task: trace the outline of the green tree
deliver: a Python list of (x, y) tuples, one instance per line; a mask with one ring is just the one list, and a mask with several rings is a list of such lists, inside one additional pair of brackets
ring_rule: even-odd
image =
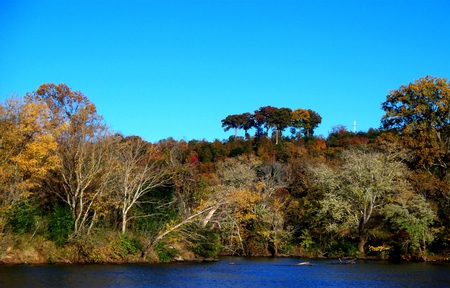
[(225, 119), (221, 120), (222, 124), (222, 129), (223, 127), (225, 132), (231, 129), (234, 129), (234, 135), (235, 139), (237, 136), (237, 132), (241, 124), (240, 124), (237, 114), (233, 115), (228, 115)]
[(243, 119), (242, 129), (245, 131), (245, 137), (248, 138), (248, 130), (255, 127), (256, 123), (255, 125), (254, 115), (248, 112), (242, 113)]
[(411, 251), (418, 250), (419, 252), (419, 256), (426, 260), (427, 260), (426, 251), (426, 244), (434, 239), (430, 227), (436, 215), (423, 196), (411, 193), (410, 193), (400, 195), (394, 203), (390, 203), (384, 206), (383, 210), (385, 217), (397, 231), (405, 231), (408, 237), (402, 244), (405, 247), (409, 247)]
[(320, 214), (325, 218), (327, 230), (340, 233), (354, 229), (358, 230), (359, 244), (359, 252), (363, 254), (368, 235), (373, 226), (369, 225), (376, 215), (380, 215), (382, 207), (395, 195), (401, 194), (410, 189), (409, 184), (404, 181), (408, 169), (396, 153), (384, 153), (368, 151), (363, 149), (352, 149), (341, 152), (343, 163), (338, 170), (322, 165), (310, 168), (316, 181), (325, 191), (321, 206)]
[(309, 116), (309, 120), (304, 127), (304, 132), (306, 137), (309, 137), (314, 135), (314, 130), (321, 124), (322, 120), (321, 116), (316, 112), (310, 109), (308, 109)]

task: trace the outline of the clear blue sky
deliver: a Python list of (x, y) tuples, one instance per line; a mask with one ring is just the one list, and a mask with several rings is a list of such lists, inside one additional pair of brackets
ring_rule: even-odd
[(345, 125), (351, 132), (356, 119), (359, 131), (367, 131), (370, 127), (378, 128), (383, 114), (380, 105), (385, 99), (388, 91), (427, 75), (450, 78), (450, 1), (387, 1), (379, 0), (337, 1), (140, 1), (65, 1), (10, 1), (0, 0), (0, 98), (4, 99), (14, 94), (21, 96), (44, 83), (65, 83), (73, 89), (83, 92), (97, 107), (98, 111), (113, 130), (126, 135), (138, 135), (151, 142), (170, 137), (178, 140), (205, 139), (209, 141), (227, 139), (234, 131), (223, 132), (221, 122), (227, 115), (252, 112), (262, 106), (313, 109), (324, 119), (315, 134), (327, 136), (334, 125)]

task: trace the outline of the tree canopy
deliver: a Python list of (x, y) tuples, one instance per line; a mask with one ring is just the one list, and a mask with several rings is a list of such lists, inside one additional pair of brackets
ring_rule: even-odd
[(450, 88), (449, 83), (446, 78), (439, 78), (430, 76), (426, 76), (417, 80), (407, 85), (402, 85), (399, 89), (390, 91), (382, 105), (385, 114), (381, 119), (382, 128), (386, 130), (390, 130), (400, 134), (405, 144), (412, 152), (416, 157), (416, 165), (432, 169), (438, 167), (444, 176), (450, 160)]
[(248, 135), (247, 131), (253, 128), (255, 129), (255, 136), (269, 136), (269, 132), (271, 129), (275, 131), (275, 142), (278, 144), (281, 134), (287, 127), (291, 127), (292, 134), (297, 137), (296, 130), (297, 128), (306, 137), (313, 136), (315, 130), (320, 124), (322, 120), (321, 116), (316, 112), (310, 109), (302, 109), (300, 108), (293, 111), (289, 108), (279, 108), (271, 106), (264, 106), (254, 111), (254, 115), (248, 112), (241, 114), (235, 114), (227, 116), (225, 119), (221, 120), (224, 131), (231, 129), (235, 129), (235, 137), (236, 139), (238, 129), (243, 129), (247, 137)]

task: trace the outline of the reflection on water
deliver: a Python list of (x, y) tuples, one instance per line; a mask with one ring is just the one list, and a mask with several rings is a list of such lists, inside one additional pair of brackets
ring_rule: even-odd
[(291, 258), (274, 259), (270, 258), (231, 258), (222, 258), (220, 262), (206, 263), (180, 263), (149, 265), (37, 265), (15, 266), (0, 266), (0, 287), (145, 287), (258, 287), (298, 287), (302, 286), (315, 287), (431, 287), (450, 287), (450, 264), (416, 263), (408, 263), (396, 264), (385, 261), (358, 261), (354, 264), (344, 265), (331, 265), (334, 260), (307, 260), (315, 266), (292, 266), (304, 260)]

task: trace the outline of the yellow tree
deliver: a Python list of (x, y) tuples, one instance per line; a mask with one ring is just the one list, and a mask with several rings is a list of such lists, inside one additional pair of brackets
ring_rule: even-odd
[(9, 98), (4, 105), (0, 105), (0, 204), (4, 212), (6, 210), (18, 200), (26, 199), (30, 194), (34, 190), (42, 184), (42, 181), (47, 172), (59, 166), (59, 160), (55, 153), (57, 146), (56, 141), (52, 134), (52, 128), (47, 120), (50, 112), (45, 104), (38, 102), (27, 101), (17, 98)]
[(204, 203), (217, 204), (203, 219), (203, 226), (213, 222), (212, 227), (218, 227), (224, 236), (225, 248), (234, 254), (247, 255), (254, 253), (265, 253), (269, 250), (272, 255), (277, 255), (283, 233), (284, 219), (282, 210), (286, 201), (287, 192), (283, 189), (288, 185), (288, 169), (280, 163), (263, 164), (253, 157), (240, 157), (236, 159), (229, 158), (217, 164), (217, 175), (221, 184), (216, 186), (209, 200)]
[(302, 131), (306, 137), (313, 136), (314, 130), (321, 123), (322, 119), (320, 115), (316, 112), (310, 109), (303, 109), (299, 108), (291, 112), (291, 122), (294, 134), (296, 129), (300, 129), (301, 133)]
[(299, 129), (298, 136), (299, 138), (302, 129), (304, 129), (306, 122), (307, 124), (310, 120), (310, 115), (307, 109), (303, 109), (299, 108), (300, 109), (293, 110), (291, 113), (291, 117), (292, 133), (295, 134), (297, 133), (296, 130)]

